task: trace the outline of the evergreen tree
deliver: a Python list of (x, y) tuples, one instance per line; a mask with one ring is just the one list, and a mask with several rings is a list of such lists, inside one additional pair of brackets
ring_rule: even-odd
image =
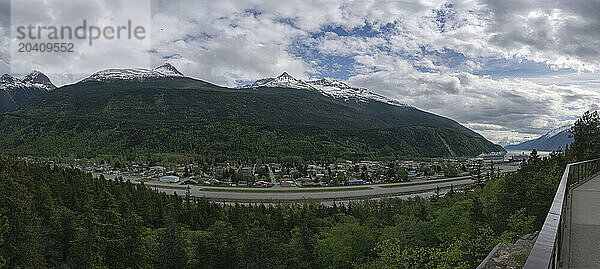
[(157, 259), (158, 261), (157, 268), (185, 268), (187, 265), (187, 259), (185, 241), (183, 232), (174, 215), (174, 209), (172, 205), (168, 205), (164, 221), (166, 227), (159, 232), (157, 242)]
[[(0, 215), (0, 245), (1, 247), (4, 242), (3, 238), (4, 234), (8, 231), (8, 222), (5, 216)], [(5, 266), (6, 262), (6, 261), (1, 255), (0, 258), (0, 268), (2, 268)]]
[(571, 145), (571, 149), (570, 153), (575, 156), (579, 160), (584, 160), (600, 157), (600, 116), (597, 111), (592, 112), (586, 111), (574, 124), (569, 130), (574, 141)]

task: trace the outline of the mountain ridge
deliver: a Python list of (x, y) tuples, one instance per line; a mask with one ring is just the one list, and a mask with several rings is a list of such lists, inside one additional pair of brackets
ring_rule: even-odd
[(347, 102), (351, 101), (360, 102), (368, 102), (369, 100), (373, 100), (397, 106), (410, 106), (397, 100), (375, 93), (365, 88), (352, 87), (344, 82), (334, 78), (324, 78), (312, 80), (301, 80), (293, 77), (286, 72), (283, 72), (280, 76), (260, 79), (250, 84), (240, 87), (243, 88), (253, 88), (255, 89), (263, 87), (278, 88), (291, 88), (296, 89), (311, 90), (319, 92), (323, 95), (337, 99), (341, 99)]
[[(112, 69), (99, 71), (76, 83), (64, 86), (26, 102), (14, 111), (3, 115), (0, 119), (0, 147), (6, 152), (17, 150), (24, 154), (40, 155), (57, 154), (61, 156), (75, 155), (81, 157), (109, 156), (146, 159), (153, 155), (186, 156), (193, 158), (215, 158), (221, 160), (263, 157), (279, 158), (296, 156), (305, 159), (395, 159), (413, 157), (474, 156), (482, 152), (501, 151), (501, 147), (490, 142), (478, 134), (452, 120), (407, 106), (399, 106), (371, 99), (356, 102), (332, 97), (311, 89), (268, 87), (235, 89), (222, 87), (181, 75), (174, 67), (164, 66), (151, 69)], [(286, 80), (294, 81), (290, 75)]]
[(35, 70), (22, 78), (15, 77), (9, 74), (3, 74), (0, 78), (0, 113), (2, 113), (16, 109), (20, 105), (29, 99), (56, 89), (57, 88), (46, 75), (39, 71)]
[(117, 80), (135, 80), (142, 81), (147, 79), (151, 79), (171, 77), (185, 77), (182, 73), (178, 71), (175, 67), (168, 63), (162, 65), (151, 69), (147, 68), (111, 68), (98, 71), (80, 81), (81, 82), (97, 82)]
[(514, 145), (510, 145), (503, 147), (507, 150), (533, 150), (533, 149), (545, 151), (551, 151), (556, 150), (560, 148), (564, 150), (566, 146), (573, 142), (573, 138), (571, 137), (568, 130), (571, 126), (563, 126), (549, 131), (545, 134), (537, 138), (522, 142), (518, 144)]

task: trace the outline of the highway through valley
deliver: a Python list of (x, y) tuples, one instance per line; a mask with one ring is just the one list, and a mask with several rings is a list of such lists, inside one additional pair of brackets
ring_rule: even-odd
[[(428, 193), (433, 194), (438, 188), (442, 194), (452, 188), (456, 190), (466, 187), (475, 183), (469, 176), (456, 178), (398, 183), (375, 184), (333, 187), (288, 187), (266, 188), (228, 187), (220, 187), (189, 185), (189, 194), (196, 197), (203, 197), (211, 201), (250, 203), (259, 202), (285, 202), (320, 201), (343, 201), (369, 199), (402, 196), (407, 195), (411, 196), (422, 193)], [(153, 181), (143, 183), (147, 186), (166, 193), (175, 193), (179, 195), (185, 195), (188, 190), (188, 185), (182, 185), (175, 183), (165, 183)], [(123, 176), (123, 180), (129, 180), (133, 183), (141, 183), (137, 177), (127, 176)], [(121, 175), (108, 175), (104, 174), (105, 179), (114, 180)], [(101, 175), (93, 172), (94, 176)]]

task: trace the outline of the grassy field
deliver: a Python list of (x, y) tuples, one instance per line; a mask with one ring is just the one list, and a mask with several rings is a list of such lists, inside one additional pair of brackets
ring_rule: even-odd
[(459, 178), (457, 179), (449, 179), (445, 180), (435, 181), (427, 182), (429, 181), (421, 182), (410, 183), (400, 184), (389, 185), (379, 186), (382, 188), (387, 188), (404, 187), (409, 186), (426, 185), (430, 184), (443, 183), (459, 181), (469, 179), (471, 178)]

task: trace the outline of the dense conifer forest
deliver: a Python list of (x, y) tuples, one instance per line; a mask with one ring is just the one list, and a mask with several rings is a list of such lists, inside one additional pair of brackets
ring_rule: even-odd
[(586, 113), (571, 129), (575, 139), (573, 146), (564, 152), (554, 152), (547, 158), (541, 158), (534, 153), (517, 172), (498, 177), (494, 175), (472, 190), (449, 193), (441, 197), (402, 199), (387, 199), (329, 206), (314, 203), (287, 205), (258, 205), (220, 204), (188, 196), (183, 197), (156, 192), (144, 186), (122, 181), (110, 181), (76, 170), (26, 162), (15, 156), (0, 158), (0, 248), (1, 264), (8, 268), (319, 268), (475, 268), (497, 242), (507, 241), (539, 229), (544, 220), (566, 163), (600, 156), (600, 121), (597, 113)]

